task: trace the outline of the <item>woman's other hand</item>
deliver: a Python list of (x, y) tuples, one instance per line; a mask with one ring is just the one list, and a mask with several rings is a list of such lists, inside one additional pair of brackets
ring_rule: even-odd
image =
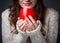
[(26, 22), (27, 20), (28, 26), (26, 30), (29, 31), (35, 30), (38, 26), (38, 22), (37, 21), (33, 19), (33, 17), (29, 15), (29, 18), (25, 17)]

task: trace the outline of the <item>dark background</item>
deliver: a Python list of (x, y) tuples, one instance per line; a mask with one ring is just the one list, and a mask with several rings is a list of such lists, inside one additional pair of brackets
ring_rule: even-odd
[[(51, 8), (53, 8), (59, 12), (59, 18), (60, 19), (60, 4), (60, 0), (43, 0), (45, 6)], [(8, 8), (9, 5), (11, 4), (12, 0), (0, 0), (0, 22), (1, 20), (1, 12)], [(58, 36), (57, 43), (60, 43), (60, 34), (59, 30), (60, 32), (60, 28), (59, 26), (58, 32)], [(1, 21), (0, 23), (0, 43), (2, 43), (2, 39), (1, 36), (2, 38), (1, 33)], [(58, 24), (60, 27), (60, 20), (59, 21), (59, 24)]]

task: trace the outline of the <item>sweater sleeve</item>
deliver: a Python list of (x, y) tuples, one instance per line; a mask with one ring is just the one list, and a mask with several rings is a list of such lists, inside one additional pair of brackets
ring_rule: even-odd
[(8, 19), (8, 14), (9, 14), (8, 10), (5, 10), (2, 14), (1, 16), (2, 20), (2, 42), (5, 43), (25, 43), (25, 41), (27, 37), (28, 36), (22, 35), (24, 34), (19, 32), (18, 34), (12, 34), (10, 29), (12, 29), (10, 26)]
[(58, 29), (58, 19), (59, 15), (58, 17), (58, 12), (54, 11), (51, 11), (54, 13), (50, 14), (49, 24), (48, 27), (49, 27), (47, 37), (47, 43), (56, 43), (57, 41)]
[(42, 26), (41, 22), (39, 20), (39, 26), (37, 27), (38, 28), (34, 30), (29, 32), (28, 30), (27, 33), (30, 37), (32, 42), (33, 43), (46, 43), (46, 42), (40, 30)]

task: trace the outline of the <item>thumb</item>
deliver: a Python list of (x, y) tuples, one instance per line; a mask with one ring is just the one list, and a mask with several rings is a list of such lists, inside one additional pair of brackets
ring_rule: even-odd
[(20, 17), (18, 17), (18, 20), (20, 20)]

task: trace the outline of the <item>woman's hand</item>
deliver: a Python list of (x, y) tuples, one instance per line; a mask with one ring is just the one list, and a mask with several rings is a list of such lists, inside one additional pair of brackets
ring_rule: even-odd
[(21, 31), (27, 32), (26, 31), (26, 30), (29, 31), (35, 30), (38, 26), (38, 22), (34, 20), (32, 16), (29, 15), (29, 18), (25, 17), (25, 20), (22, 19), (18, 19), (17, 24), (17, 25)]
[(27, 22), (26, 21), (22, 19), (18, 19), (17, 23), (17, 27), (18, 26), (20, 30), (25, 32), (27, 28), (27, 24), (26, 26)]
[(35, 30), (38, 26), (38, 25), (37, 21), (34, 20), (32, 16), (29, 15), (29, 18), (25, 17), (25, 21), (26, 20), (28, 24), (26, 25), (28, 25), (26, 30), (30, 31)]

